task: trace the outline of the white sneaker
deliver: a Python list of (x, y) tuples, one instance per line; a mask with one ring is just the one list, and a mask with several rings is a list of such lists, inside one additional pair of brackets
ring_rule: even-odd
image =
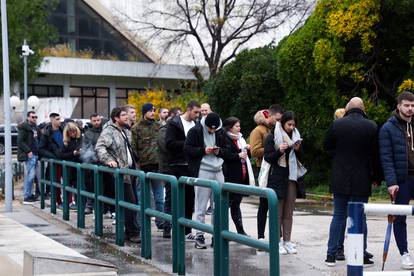
[(409, 253), (407, 252), (406, 251), (401, 257), (402, 266), (401, 264), (402, 269), (409, 270), (414, 269), (414, 264), (412, 259)]
[(297, 250), (293, 245), (293, 243), (292, 243), (288, 241), (289, 242), (283, 242), (284, 249), (285, 249), (288, 254), (297, 254)]
[[(266, 240), (264, 238), (259, 238), (258, 240), (263, 242)], [(259, 249), (256, 250), (262, 252), (265, 250)]]
[(284, 242), (282, 241), (280, 242), (279, 243), (279, 253), (280, 255), (284, 255), (288, 254), (288, 252), (284, 245)]
[(185, 241), (188, 242), (196, 242), (196, 236), (191, 233), (190, 233), (186, 235), (185, 236)]
[(104, 218), (107, 219), (111, 219), (112, 218), (111, 213), (112, 212), (108, 211), (104, 214)]
[(116, 220), (115, 218), (112, 222), (112, 225), (116, 225)]

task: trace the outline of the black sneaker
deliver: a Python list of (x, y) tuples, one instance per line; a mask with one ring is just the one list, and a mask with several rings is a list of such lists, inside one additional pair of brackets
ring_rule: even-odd
[(369, 253), (371, 252), (365, 251), (365, 254), (364, 255), (370, 259), (373, 258), (373, 254)]
[(364, 256), (364, 266), (370, 266), (374, 264), (374, 262), (367, 257), (369, 256)]
[(141, 239), (140, 235), (136, 235), (132, 236), (129, 236), (125, 237), (126, 240), (133, 243), (141, 243)]
[(205, 239), (203, 235), (198, 235), (195, 239), (195, 248), (200, 249), (206, 249), (207, 247), (205, 243)]
[(343, 249), (338, 249), (336, 255), (336, 257), (335, 255), (337, 261), (343, 261), (345, 260), (344, 249), (342, 248)]
[(164, 228), (163, 231), (163, 238), (170, 239), (171, 237), (171, 229), (167, 228)]
[(33, 196), (29, 196), (29, 197), (24, 199), (23, 202), (24, 205), (32, 205), (35, 201), (34, 197)]
[(325, 261), (325, 265), (331, 267), (335, 266), (336, 260), (335, 256), (331, 255), (327, 255), (327, 257)]
[(84, 211), (85, 215), (88, 215), (93, 213), (93, 212), (92, 208), (88, 207), (86, 207)]

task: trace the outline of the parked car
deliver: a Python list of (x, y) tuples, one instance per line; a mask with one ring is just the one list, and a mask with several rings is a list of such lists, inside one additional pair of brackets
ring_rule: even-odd
[[(17, 124), (11, 124), (11, 136), (12, 148), (12, 152), (17, 152), (17, 139), (18, 133)], [(4, 155), (5, 151), (5, 135), (4, 125), (0, 125), (0, 155)]]

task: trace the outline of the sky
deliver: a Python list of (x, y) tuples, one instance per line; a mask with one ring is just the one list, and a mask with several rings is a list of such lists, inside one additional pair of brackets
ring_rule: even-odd
[[(160, 3), (167, 0), (156, 1), (146, 0), (100, 0), (100, 2), (114, 14), (127, 28), (141, 39), (147, 41), (144, 33), (137, 31), (136, 32), (137, 26), (131, 19), (142, 18), (147, 11), (147, 7), (156, 5), (159, 8), (163, 8)], [(283, 25), (279, 28), (267, 34), (259, 35), (253, 38), (247, 43), (246, 43), (242, 49), (261, 47), (267, 45), (273, 41), (277, 44), (282, 38), (289, 34), (292, 28), (296, 23), (294, 18), (291, 22)], [(184, 51), (185, 54), (178, 55), (176, 51), (163, 55), (162, 60), (163, 63), (198, 65), (206, 65), (201, 51), (194, 39), (190, 44), (193, 49), (194, 56), (185, 53), (189, 53), (191, 51)], [(148, 46), (154, 52), (160, 55), (163, 53), (159, 43), (154, 42)], [(154, 18), (154, 20), (162, 20), (162, 18)], [(232, 49), (231, 47), (227, 51), (228, 54)]]

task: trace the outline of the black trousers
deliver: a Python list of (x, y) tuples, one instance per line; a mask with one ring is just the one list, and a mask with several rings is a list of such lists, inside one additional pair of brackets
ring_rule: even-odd
[[(115, 198), (115, 181), (113, 175), (110, 173), (108, 173), (104, 172), (102, 176), (103, 178), (103, 195), (110, 198)], [(104, 206), (104, 213), (108, 212), (108, 211), (112, 213), (115, 212), (115, 206), (108, 204), (105, 203)]]
[(243, 226), (242, 219), (242, 215), (240, 207), (241, 202), (243, 197), (241, 194), (231, 193), (230, 192), (229, 199), (229, 205), (232, 219), (234, 223), (238, 233), (241, 234), (245, 232)]
[[(185, 190), (185, 217), (191, 220), (194, 212), (194, 200), (195, 196), (194, 191), (194, 187), (192, 186), (186, 185)], [(189, 176), (188, 166), (184, 165), (175, 165), (173, 166), (169, 166), (169, 173), (175, 176), (177, 179), (182, 176)], [(171, 187), (170, 183), (166, 183), (165, 188), (165, 196), (164, 211), (169, 214), (171, 214)], [(185, 227), (185, 235), (191, 233), (191, 228)], [(163, 228), (171, 229), (171, 224), (165, 223)]]
[(258, 238), (264, 238), (265, 229), (267, 220), (268, 206), (268, 202), (266, 198), (260, 197), (260, 199), (258, 211), (257, 225), (258, 233)]
[[(140, 234), (140, 226), (138, 223), (137, 216), (137, 212), (129, 210), (130, 209), (125, 209), (125, 236), (128, 237), (136, 236)], [(130, 203), (131, 203), (137, 204), (136, 192), (136, 186), (135, 182), (132, 182), (132, 184), (128, 183), (124, 183), (124, 200)]]

